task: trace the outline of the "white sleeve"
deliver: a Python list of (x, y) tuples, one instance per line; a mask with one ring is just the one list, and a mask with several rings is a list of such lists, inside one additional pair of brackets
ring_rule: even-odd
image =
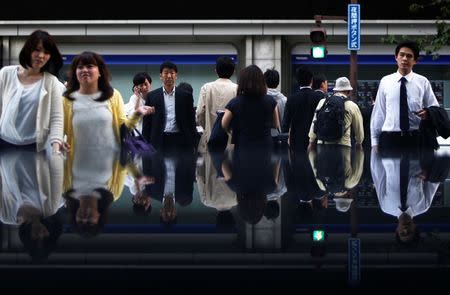
[(124, 108), (126, 116), (128, 117), (132, 115), (134, 113), (135, 109), (136, 100), (138, 99), (136, 95), (133, 94), (130, 98), (128, 103), (124, 105)]
[(430, 83), (429, 80), (426, 80), (424, 87), (424, 91), (423, 104), (424, 107), (437, 106), (439, 106), (439, 104), (433, 91)]

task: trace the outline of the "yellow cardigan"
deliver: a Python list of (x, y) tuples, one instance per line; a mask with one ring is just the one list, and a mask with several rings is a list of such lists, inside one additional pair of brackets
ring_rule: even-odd
[[(73, 114), (73, 102), (65, 97), (63, 103), (64, 109), (64, 134), (67, 135), (67, 142), (71, 147), (65, 164), (64, 191), (66, 191), (72, 188), (72, 169), (73, 165), (75, 140), (73, 132), (72, 118)], [(124, 123), (130, 129), (136, 126), (140, 118), (139, 114), (135, 113), (129, 118), (126, 117), (124, 110), (124, 104), (120, 92), (114, 89), (114, 94), (108, 101), (108, 109), (112, 112), (113, 126), (113, 130), (117, 141), (120, 145), (120, 126)], [(117, 159), (113, 165), (112, 170), (112, 176), (108, 183), (108, 189), (114, 194), (114, 200), (120, 197), (123, 187), (126, 175), (128, 170), (135, 170), (130, 167), (122, 167)]]
[[(115, 89), (113, 95), (108, 101), (108, 108), (112, 114), (113, 126), (113, 130), (117, 141), (120, 145), (120, 127), (123, 122), (130, 129), (136, 127), (138, 123), (140, 118), (139, 114), (135, 113), (129, 118), (126, 117), (124, 109), (124, 105), (122, 97), (119, 91)], [(73, 118), (73, 101), (68, 99), (64, 96), (63, 108), (64, 106), (64, 134), (67, 135), (67, 142), (73, 150), (75, 141), (73, 133), (72, 116)]]

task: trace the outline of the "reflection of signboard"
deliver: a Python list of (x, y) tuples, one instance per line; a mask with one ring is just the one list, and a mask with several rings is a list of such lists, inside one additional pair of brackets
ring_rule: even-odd
[(349, 274), (348, 280), (350, 284), (355, 284), (359, 283), (360, 279), (360, 239), (356, 238), (351, 238), (349, 239), (348, 240), (348, 276)]
[(360, 48), (360, 5), (358, 4), (349, 4), (348, 7), (348, 50), (359, 50)]

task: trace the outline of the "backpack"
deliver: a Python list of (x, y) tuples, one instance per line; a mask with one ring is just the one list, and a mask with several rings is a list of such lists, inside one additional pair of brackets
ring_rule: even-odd
[(325, 101), (323, 105), (320, 109), (316, 111), (316, 119), (314, 122), (314, 131), (316, 135), (318, 140), (327, 141), (335, 141), (341, 139), (344, 134), (345, 130), (345, 121), (344, 123), (345, 108), (344, 104), (346, 99), (343, 97), (334, 95), (325, 99)]

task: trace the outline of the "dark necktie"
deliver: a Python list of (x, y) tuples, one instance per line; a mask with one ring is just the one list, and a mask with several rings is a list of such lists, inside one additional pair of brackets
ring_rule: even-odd
[(410, 126), (409, 123), (409, 119), (408, 112), (409, 114), (407, 99), (407, 92), (405, 83), (407, 81), (405, 77), (403, 77), (399, 80), (401, 81), (400, 92), (400, 127), (401, 131), (405, 132), (409, 130)]
[(407, 196), (409, 177), (409, 157), (406, 155), (402, 155), (400, 162), (400, 199), (401, 203), (400, 210), (404, 211), (408, 208), (407, 203)]

